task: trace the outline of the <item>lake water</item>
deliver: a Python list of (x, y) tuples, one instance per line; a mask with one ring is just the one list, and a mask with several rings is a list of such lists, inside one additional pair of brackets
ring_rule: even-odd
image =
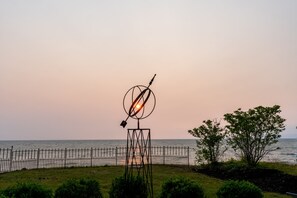
[[(24, 141), (0, 141), (0, 148), (11, 148), (12, 145), (14, 150), (39, 149), (53, 149), (76, 148), (100, 148), (121, 147), (126, 146), (126, 140), (31, 140)], [(278, 143), (272, 146), (280, 149), (273, 151), (264, 158), (265, 161), (283, 162), (293, 164), (297, 164), (297, 139), (280, 139)], [(196, 143), (195, 139), (158, 139), (157, 141), (155, 138), (152, 142), (152, 146), (190, 146), (190, 164), (194, 164), (195, 158), (195, 153)], [(225, 154), (224, 159), (236, 158), (236, 156), (230, 148)]]

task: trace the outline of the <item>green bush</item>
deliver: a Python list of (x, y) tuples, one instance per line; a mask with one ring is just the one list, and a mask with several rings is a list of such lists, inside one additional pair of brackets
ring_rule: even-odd
[(160, 198), (181, 198), (179, 197), (186, 198), (203, 198), (204, 196), (204, 192), (203, 190), (198, 183), (195, 182), (188, 179), (180, 178), (171, 178), (164, 182), (164, 183), (162, 186), (162, 188)]
[(8, 198), (8, 197), (1, 193), (0, 194), (0, 198)]
[(259, 188), (255, 185), (249, 182), (245, 181), (234, 181), (230, 180), (230, 181), (225, 182), (222, 187), (218, 190), (217, 194), (218, 198), (252, 198), (250, 197), (257, 198), (262, 198), (263, 196), (261, 189)]
[(34, 183), (19, 183), (14, 186), (10, 187), (9, 187), (3, 191), (3, 197), (24, 198), (51, 198), (52, 196), (52, 191), (38, 184)]
[(102, 198), (102, 194), (101, 192), (99, 183), (95, 180), (89, 179), (81, 179), (79, 180), (68, 180), (61, 185), (55, 192), (55, 198)]
[(128, 177), (127, 180), (126, 180), (124, 176), (119, 176), (121, 177), (118, 177), (113, 180), (111, 188), (109, 192), (110, 198), (144, 198), (148, 197), (148, 194), (147, 187), (143, 178), (138, 176), (137, 177), (133, 176)]

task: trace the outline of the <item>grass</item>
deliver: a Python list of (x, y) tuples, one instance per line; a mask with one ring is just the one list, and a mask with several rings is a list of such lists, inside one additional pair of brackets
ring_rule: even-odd
[(268, 168), (275, 169), (279, 170), (285, 173), (292, 175), (297, 175), (297, 165), (293, 165), (282, 163), (276, 163), (278, 162), (273, 163), (265, 162), (261, 162), (260, 165), (261, 166)]
[[(108, 197), (108, 193), (113, 179), (123, 174), (124, 172), (124, 167), (118, 166), (102, 166), (100, 167), (81, 167), (77, 168), (57, 169), (44, 169), (26, 170), (18, 171), (7, 173), (0, 174), (0, 188), (1, 190), (18, 182), (34, 182), (39, 183), (52, 189), (53, 191), (66, 180), (72, 178), (91, 178), (96, 180), (100, 183), (102, 192), (104, 197)], [(224, 181), (204, 175), (204, 174), (197, 173), (184, 166), (173, 166), (153, 165), (153, 178), (154, 194), (156, 198), (160, 194), (162, 185), (165, 180), (171, 177), (185, 177), (196, 181), (202, 186), (207, 197), (216, 197), (216, 192), (221, 185), (222, 185)], [(290, 197), (282, 194), (265, 192), (263, 197), (270, 198), (281, 198)], [(275, 165), (279, 168), (282, 168), (281, 165)], [(263, 166), (273, 166), (271, 165), (263, 164)], [(290, 169), (289, 167), (286, 167), (286, 171)]]

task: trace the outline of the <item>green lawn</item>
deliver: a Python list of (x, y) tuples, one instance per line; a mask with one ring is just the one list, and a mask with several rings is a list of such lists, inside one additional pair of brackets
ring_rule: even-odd
[(297, 175), (297, 165), (291, 165), (283, 163), (277, 163), (261, 162), (260, 164), (261, 166), (273, 169), (276, 169), (288, 174), (293, 175)]
[[(58, 169), (46, 169), (26, 170), (18, 171), (7, 173), (0, 174), (0, 189), (3, 189), (14, 184), (18, 182), (34, 182), (39, 183), (50, 188), (54, 190), (62, 183), (66, 180), (72, 178), (89, 178), (96, 179), (100, 183), (101, 187), (104, 197), (108, 197), (108, 192), (111, 185), (112, 180), (116, 177), (122, 175), (124, 172), (124, 167), (118, 166), (108, 166), (106, 167), (93, 167)], [(192, 171), (186, 167), (180, 166), (171, 166), (153, 165), (153, 178), (154, 194), (157, 198), (161, 190), (162, 183), (168, 178), (177, 176), (184, 177), (194, 180), (201, 184), (208, 198), (216, 197), (215, 193), (224, 181), (201, 174)], [(290, 197), (285, 195), (275, 193), (271, 193), (265, 192), (265, 197), (273, 197), (277, 198), (284, 197)]]

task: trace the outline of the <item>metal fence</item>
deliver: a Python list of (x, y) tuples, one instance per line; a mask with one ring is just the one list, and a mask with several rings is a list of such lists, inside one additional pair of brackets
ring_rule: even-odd
[[(13, 150), (12, 146), (11, 148), (0, 149), (0, 173), (24, 169), (52, 168), (59, 167), (64, 168), (68, 167), (85, 166), (115, 165), (124, 165), (125, 161), (126, 147), (104, 148), (92, 148), (74, 149), (70, 148), (60, 149), (41, 149), (19, 150)], [(181, 164), (190, 165), (190, 147), (170, 146), (157, 146), (155, 147), (151, 147), (151, 151), (153, 164)]]

